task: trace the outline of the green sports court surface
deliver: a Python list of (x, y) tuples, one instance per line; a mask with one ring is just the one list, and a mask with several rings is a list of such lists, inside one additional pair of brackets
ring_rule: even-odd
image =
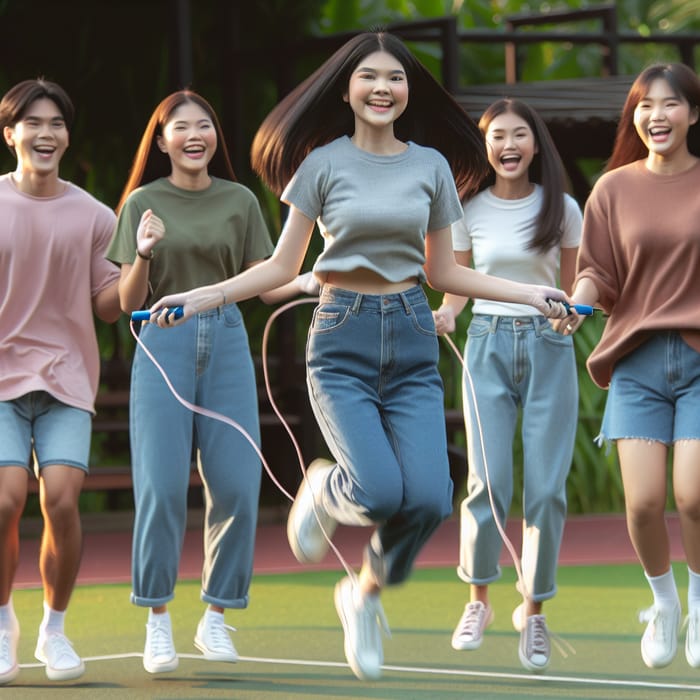
[[(647, 586), (639, 565), (564, 566), (560, 569), (558, 596), (546, 606), (549, 626), (562, 640), (565, 656), (553, 644), (551, 664), (545, 675), (535, 676), (522, 669), (517, 656), (518, 635), (511, 626), (511, 611), (518, 602), (513, 568), (505, 568), (503, 579), (491, 588), (496, 618), (479, 651), (457, 652), (450, 647), (451, 632), (461, 612), (469, 588), (456, 577), (453, 567), (418, 569), (408, 584), (385, 591), (383, 602), (393, 635), (385, 641), (385, 668), (382, 680), (370, 683), (357, 680), (344, 662), (342, 633), (333, 605), (333, 586), (343, 572), (337, 570), (254, 576), (249, 609), (227, 613), (227, 622), (238, 628), (233, 638), (242, 660), (236, 665), (208, 662), (199, 657), (191, 642), (202, 609), (197, 581), (180, 582), (170, 608), (181, 665), (176, 672), (151, 676), (142, 669), (141, 656), (145, 632), (145, 611), (130, 605), (128, 584), (78, 585), (71, 604), (66, 630), (86, 662), (86, 674), (75, 683), (50, 683), (32, 655), (41, 613), (41, 591), (35, 587), (15, 591), (12, 598), (23, 629), (19, 652), (21, 672), (14, 684), (0, 689), (1, 698), (230, 698), (258, 700), (375, 698), (385, 700), (426, 700), (436, 698), (558, 698), (635, 700), (700, 697), (700, 670), (687, 666), (681, 636), (678, 654), (671, 666), (656, 671), (644, 667), (638, 648), (643, 627), (637, 620), (637, 612), (651, 602)], [(683, 564), (674, 565), (681, 596), (685, 601), (687, 574)]]

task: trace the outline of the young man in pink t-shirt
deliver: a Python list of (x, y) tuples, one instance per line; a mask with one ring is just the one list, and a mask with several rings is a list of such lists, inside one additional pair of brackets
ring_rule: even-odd
[(120, 314), (117, 290), (119, 270), (103, 257), (115, 224), (114, 212), (80, 188), (59, 178), (59, 163), (69, 143), (69, 129), (75, 110), (63, 88), (45, 80), (27, 80), (11, 88), (0, 101), (0, 125), (4, 142), (17, 159), (15, 171), (0, 176), (0, 326), (0, 684), (10, 683), (18, 675), (17, 646), (20, 628), (12, 607), (11, 591), (19, 553), (19, 522), (26, 500), (28, 481), (35, 468), (40, 484), (40, 499), (44, 525), (39, 562), (44, 588), (44, 616), (40, 626), (35, 655), (45, 666), (50, 680), (73, 680), (84, 673), (84, 664), (65, 635), (63, 620), (79, 569), (82, 539), (78, 500), (88, 465), (94, 403), (99, 377), (99, 357), (93, 313), (106, 322), (115, 322)]

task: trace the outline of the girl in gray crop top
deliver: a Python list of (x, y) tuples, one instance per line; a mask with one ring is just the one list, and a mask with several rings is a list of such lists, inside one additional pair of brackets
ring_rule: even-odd
[(316, 221), (326, 244), (313, 269), (325, 284), (308, 334), (307, 363), (310, 400), (333, 460), (316, 460), (305, 475), (289, 516), (288, 533), (291, 549), (301, 562), (315, 562), (323, 558), (336, 524), (375, 525), (359, 575), (352, 571), (335, 586), (335, 605), (344, 629), (346, 658), (357, 678), (378, 679), (383, 658), (379, 621), (386, 625), (379, 598), (382, 587), (406, 580), (420, 548), (452, 509), (452, 491), (445, 437), (442, 384), (437, 369), (438, 348), (432, 315), (420, 282), (464, 296), (482, 296), (531, 304), (548, 317), (566, 315), (558, 301), (567, 299), (560, 290), (499, 280), (456, 265), (449, 227), (462, 216), (458, 191), (473, 192), (487, 168), (484, 144), (474, 123), (398, 38), (382, 31), (357, 34), (293, 91), (265, 118), (252, 145), (252, 165), (263, 181), (291, 207), (273, 256), (259, 265), (222, 283), (164, 297), (152, 307), (153, 319), (163, 328), (181, 323), (159, 314), (165, 306), (183, 305), (185, 319), (226, 299), (241, 300), (290, 281), (301, 268)]

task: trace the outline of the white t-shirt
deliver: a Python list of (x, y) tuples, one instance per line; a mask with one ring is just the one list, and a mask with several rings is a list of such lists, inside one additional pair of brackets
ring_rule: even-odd
[[(562, 239), (559, 246), (552, 247), (545, 253), (527, 247), (533, 236), (533, 228), (542, 203), (543, 192), (540, 185), (535, 185), (534, 191), (527, 197), (514, 200), (501, 199), (493, 195), (490, 189), (483, 190), (465, 203), (463, 218), (452, 226), (453, 244), (455, 251), (471, 251), (473, 267), (480, 272), (519, 282), (551, 286), (558, 286), (560, 248), (577, 248), (581, 238), (582, 216), (579, 206), (571, 196), (565, 194), (565, 208)], [(480, 299), (474, 299), (472, 313), (507, 316), (529, 316), (540, 314), (533, 306)]]

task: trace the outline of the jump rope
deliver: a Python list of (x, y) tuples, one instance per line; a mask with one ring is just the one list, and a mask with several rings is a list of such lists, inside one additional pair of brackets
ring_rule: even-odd
[[(192, 412), (220, 421), (236, 429), (249, 443), (259, 458), (268, 476), (281, 493), (293, 502), (294, 498), (282, 485), (276, 477), (255, 441), (241, 425), (234, 420), (218, 412), (191, 403), (178, 393), (164, 370), (136, 332), (134, 323), (151, 320), (151, 313), (147, 310), (131, 312), (130, 330), (137, 343), (162, 376), (167, 386), (177, 401)], [(489, 502), (497, 529), (513, 562), (518, 581), (518, 589), (525, 600), (528, 596), (518, 556), (514, 546), (508, 537), (498, 515), (492, 491), (480, 417), (472, 377), (461, 353), (450, 336), (445, 334), (442, 337), (458, 359), (462, 367), (473, 400), (475, 420), (480, 443)], [(266, 392), (272, 408), (288, 435), (293, 445), (306, 486), (311, 489), (307, 474), (301, 449), (292, 430), (275, 402), (270, 384), (267, 359), (268, 354), (267, 350), (270, 330), (275, 319), (289, 309), (304, 304), (318, 304), (319, 297), (312, 297), (288, 302), (275, 310), (267, 320), (263, 332), (261, 352), (263, 375)], [(353, 582), (357, 583), (358, 577), (354, 570), (347, 562), (326, 532), (316, 509), (315, 495), (312, 499), (313, 509), (319, 526), (329, 546), (344, 569)], [(574, 309), (578, 315), (591, 316), (596, 309), (588, 305), (563, 303), (567, 310)], [(177, 319), (182, 317), (184, 312), (181, 306), (163, 310), (170, 317)], [(572, 646), (554, 634), (554, 640), (566, 645), (571, 653), (576, 653)], [(390, 634), (386, 620), (382, 615), (380, 621), (386, 633)], [(560, 652), (565, 658), (568, 654), (558, 644)]]

